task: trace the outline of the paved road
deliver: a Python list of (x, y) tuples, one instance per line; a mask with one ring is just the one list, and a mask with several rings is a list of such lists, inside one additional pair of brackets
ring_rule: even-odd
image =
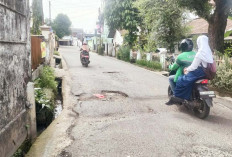
[[(168, 157), (183, 156), (225, 156), (232, 157), (232, 115), (231, 104), (225, 100), (221, 99), (215, 99), (214, 106), (211, 111), (210, 116), (205, 120), (201, 120), (197, 118), (183, 107), (177, 106), (166, 106), (164, 103), (168, 100), (167, 95), (168, 79), (160, 74), (146, 70), (128, 63), (123, 62), (110, 57), (100, 56), (91, 52), (91, 62), (88, 68), (82, 67), (79, 58), (79, 51), (74, 47), (60, 47), (60, 51), (66, 62), (72, 78), (72, 92), (80, 102), (73, 109), (80, 114), (70, 131), (70, 136), (73, 140), (72, 144), (66, 148), (63, 154), (68, 154), (74, 157), (90, 156), (111, 157), (135, 157), (139, 156), (143, 157), (150, 156)], [(103, 99), (98, 99), (92, 95), (103, 93), (106, 97)]]

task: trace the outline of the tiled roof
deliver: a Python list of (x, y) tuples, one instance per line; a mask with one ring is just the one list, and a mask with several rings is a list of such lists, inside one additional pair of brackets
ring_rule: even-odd
[[(195, 34), (207, 34), (208, 32), (208, 27), (209, 25), (207, 21), (201, 18), (198, 18), (193, 20), (187, 24), (190, 28), (191, 30), (190, 34), (194, 35)], [(232, 30), (232, 20), (229, 20), (228, 18), (227, 24), (226, 31), (231, 30)]]

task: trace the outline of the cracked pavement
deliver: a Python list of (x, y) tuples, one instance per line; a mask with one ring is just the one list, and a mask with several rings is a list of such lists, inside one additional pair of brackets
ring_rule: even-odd
[[(61, 152), (60, 156), (87, 157), (92, 156), (109, 157), (144, 157), (157, 156), (161, 157), (172, 156), (179, 156), (186, 157), (191, 156), (195, 157), (206, 156), (219, 156), (232, 157), (232, 103), (222, 98), (214, 99), (214, 106), (211, 110), (209, 117), (204, 120), (199, 119), (191, 112), (182, 106), (166, 106), (164, 103), (168, 100), (167, 96), (168, 78), (159, 74), (158, 72), (153, 72), (113, 58), (105, 56), (100, 56), (94, 53), (90, 53), (90, 64), (88, 68), (82, 66), (79, 59), (79, 50), (75, 47), (61, 47), (59, 50), (66, 62), (72, 79), (71, 86), (71, 92), (75, 95), (78, 102), (72, 109), (79, 117), (75, 119), (74, 123), (68, 132), (73, 142)], [(103, 91), (110, 91), (105, 99), (94, 98), (94, 94), (107, 94)]]

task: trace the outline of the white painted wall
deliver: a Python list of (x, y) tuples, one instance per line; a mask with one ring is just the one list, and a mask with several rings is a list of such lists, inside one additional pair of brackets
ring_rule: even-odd
[(114, 42), (115, 46), (118, 45), (120, 45), (120, 47), (123, 43), (123, 38), (119, 31), (117, 29), (114, 37)]

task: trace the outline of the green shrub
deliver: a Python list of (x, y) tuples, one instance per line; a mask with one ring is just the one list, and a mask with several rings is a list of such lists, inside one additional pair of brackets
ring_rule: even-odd
[(45, 66), (42, 71), (38, 79), (35, 80), (35, 87), (40, 88), (47, 88), (52, 89), (55, 94), (57, 93), (57, 85), (58, 85), (56, 81), (55, 80), (54, 70), (50, 67), (49, 66)]
[(54, 55), (60, 56), (60, 53), (58, 51), (54, 51)]
[(98, 54), (100, 55), (104, 55), (104, 47), (102, 46), (98, 46), (97, 51)]
[(227, 91), (232, 92), (232, 64), (230, 62), (228, 57), (225, 57), (225, 63), (222, 63), (217, 69), (217, 74), (215, 78), (211, 81), (211, 85), (214, 87), (219, 88), (217, 89), (222, 89)]
[(40, 105), (36, 107), (40, 108), (39, 109), (39, 111), (37, 112), (39, 112), (45, 108), (50, 109), (48, 110), (53, 111), (54, 107), (54, 97), (50, 97), (50, 99), (46, 94), (46, 90), (44, 90), (40, 88), (36, 88), (35, 91), (35, 100), (37, 105)]
[(160, 57), (158, 56), (152, 56), (152, 60), (158, 62), (160, 62)]
[(43, 125), (47, 126), (52, 122), (53, 116), (53, 112), (55, 105), (55, 99), (57, 92), (57, 88), (58, 84), (55, 80), (54, 70), (50, 67), (49, 66), (45, 66), (42, 71), (38, 79), (35, 80), (35, 92), (36, 112), (36, 117), (37, 125)]
[(128, 62), (130, 61), (130, 47), (128, 46), (121, 46), (118, 51), (117, 56), (118, 59)]
[(232, 44), (230, 44), (229, 47), (228, 46), (225, 50), (225, 54), (231, 57), (232, 55)]
[(162, 68), (162, 64), (161, 66), (160, 62), (154, 61), (138, 60), (137, 59), (136, 64), (146, 67), (147, 67), (154, 70), (161, 70)]

